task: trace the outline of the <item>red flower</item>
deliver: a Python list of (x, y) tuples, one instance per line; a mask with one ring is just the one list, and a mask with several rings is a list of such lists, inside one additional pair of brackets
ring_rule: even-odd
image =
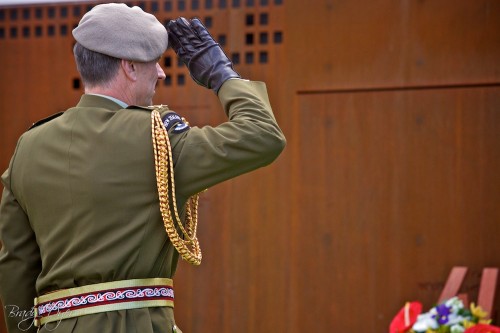
[(500, 333), (500, 328), (495, 326), (483, 324), (478, 324), (476, 325), (471, 327), (467, 329), (464, 333)]
[[(422, 311), (422, 304), (418, 302), (408, 302), (398, 313), (391, 322), (389, 330), (390, 333), (404, 333), (408, 331), (413, 325), (416, 321), (417, 317)], [(492, 333), (497, 333), (496, 331)]]

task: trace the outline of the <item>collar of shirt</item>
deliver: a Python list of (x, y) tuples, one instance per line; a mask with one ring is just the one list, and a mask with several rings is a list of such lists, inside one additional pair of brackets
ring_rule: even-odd
[(90, 93), (87, 95), (93, 95), (103, 97), (108, 99), (116, 103), (122, 107), (123, 108), (127, 108), (128, 105), (124, 102), (120, 100), (110, 96), (100, 94)]

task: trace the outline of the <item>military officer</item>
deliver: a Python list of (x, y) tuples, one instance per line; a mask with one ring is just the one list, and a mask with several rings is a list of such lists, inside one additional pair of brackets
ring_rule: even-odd
[[(0, 209), (0, 294), (9, 331), (106, 332), (180, 332), (175, 323), (173, 312), (174, 296), (172, 279), (180, 256), (193, 264), (200, 264), (201, 252), (196, 236), (197, 214), (197, 193), (215, 184), (271, 163), (284, 148), (285, 139), (273, 116), (264, 83), (243, 80), (200, 21), (181, 18), (168, 23), (168, 30), (153, 16), (136, 7), (131, 8), (123, 4), (101, 4), (85, 14), (73, 32), (76, 42), (74, 50), (77, 67), (85, 87), (85, 93), (76, 106), (39, 122), (21, 136), (8, 168), (1, 178), (4, 187)], [(167, 47), (168, 40), (197, 83), (215, 92), (229, 121), (215, 127), (190, 127), (181, 116), (163, 106), (151, 107), (156, 82), (165, 78), (165, 74), (157, 62)]]

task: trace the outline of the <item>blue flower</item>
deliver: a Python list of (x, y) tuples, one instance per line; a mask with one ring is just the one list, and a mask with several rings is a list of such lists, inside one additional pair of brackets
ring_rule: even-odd
[(451, 307), (450, 307), (445, 304), (441, 304), (435, 307), (437, 314), (433, 316), (438, 322), (441, 325), (445, 324), (448, 322), (448, 318), (451, 313)]

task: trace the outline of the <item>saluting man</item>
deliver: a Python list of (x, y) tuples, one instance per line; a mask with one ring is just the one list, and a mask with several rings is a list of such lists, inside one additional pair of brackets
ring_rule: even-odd
[[(167, 24), (168, 30), (153, 16), (136, 7), (131, 8), (123, 4), (101, 4), (85, 14), (73, 32), (76, 42), (74, 49), (76, 64), (85, 87), (85, 93), (76, 106), (36, 123), (20, 137), (9, 167), (2, 177), (4, 189), (0, 209), (0, 291), (9, 332), (29, 331), (84, 332), (180, 332), (173, 319), (174, 293), (172, 280), (180, 256), (195, 265), (201, 262), (201, 251), (196, 237), (197, 215), (197, 194), (215, 184), (271, 163), (284, 149), (285, 139), (273, 116), (264, 83), (244, 80), (233, 69), (232, 64), (199, 20), (178, 19)], [(163, 106), (151, 107), (156, 84), (166, 76), (158, 63), (169, 43), (187, 66), (193, 79), (199, 84), (215, 91), (229, 120), (216, 127), (191, 127), (176, 113)], [(33, 316), (28, 315), (34, 306)]]

